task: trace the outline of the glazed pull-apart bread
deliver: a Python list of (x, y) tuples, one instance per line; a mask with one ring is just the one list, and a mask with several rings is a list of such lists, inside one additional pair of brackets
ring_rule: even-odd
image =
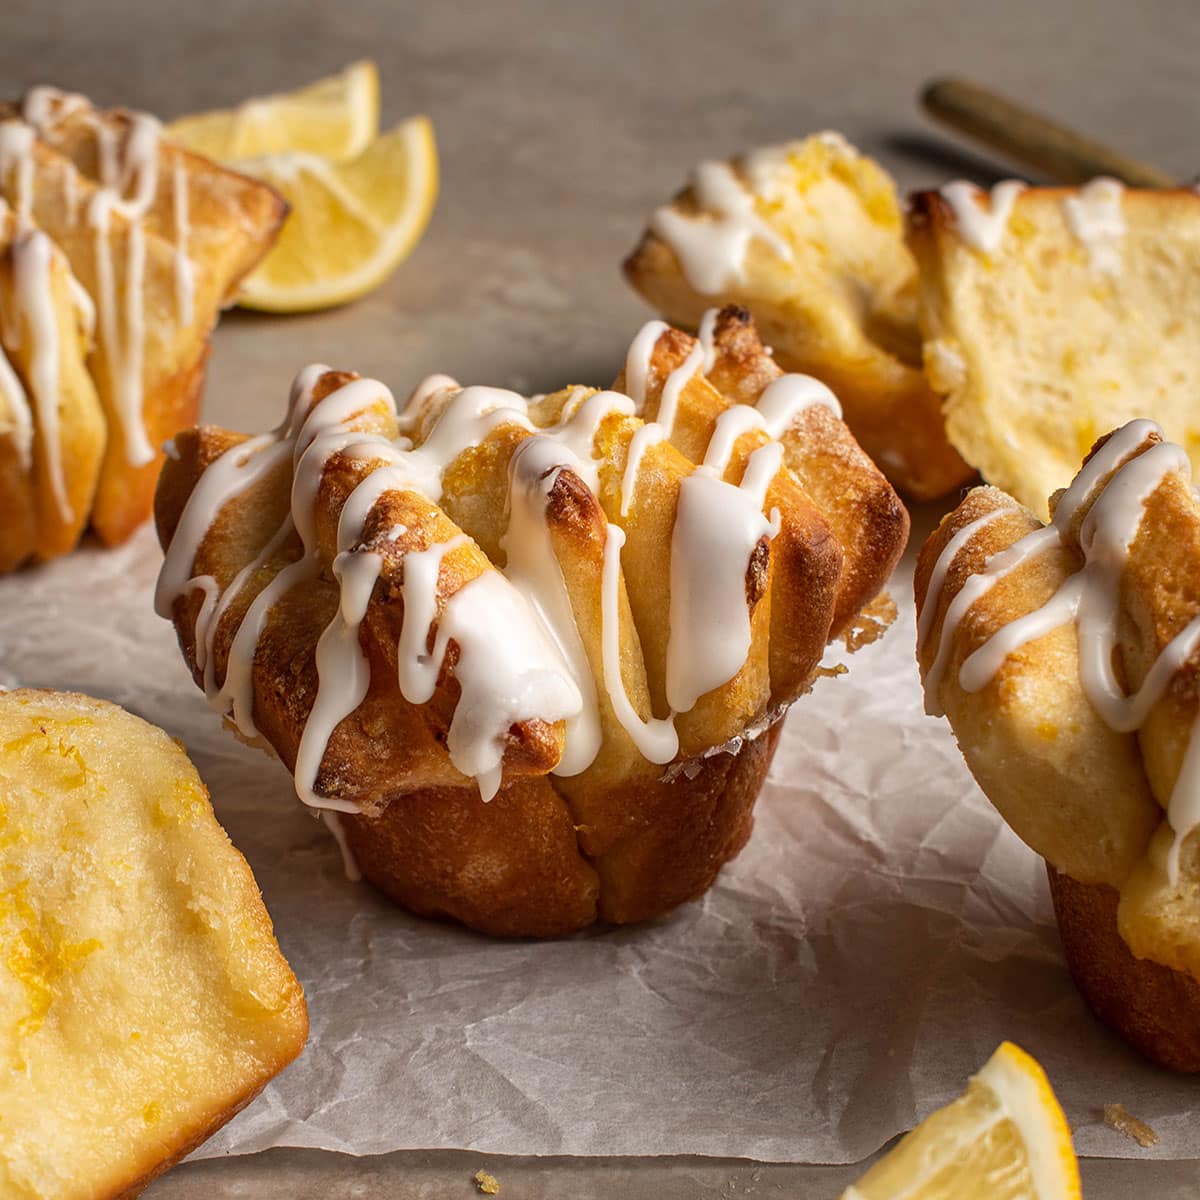
[(727, 301), (747, 307), (784, 370), (809, 373), (826, 382), (840, 398), (848, 424), (859, 442), (898, 487), (919, 500), (943, 495), (974, 475), (946, 438), (940, 400), (923, 373), (917, 313), (917, 269), (903, 238), (903, 217), (892, 180), (874, 161), (858, 152), (837, 133), (821, 133), (797, 142), (762, 148), (728, 162), (705, 162), (694, 171), (690, 185), (654, 215), (643, 239), (624, 264), (628, 280), (665, 318), (693, 330), (710, 304)]
[(0, 571), (65, 553), (88, 523), (106, 545), (122, 541), (149, 515), (165, 438), (196, 419), (209, 337), (221, 306), (230, 300), (237, 283), (270, 248), (287, 209), (274, 190), (173, 145), (163, 137), (159, 122), (149, 114), (96, 109), (83, 97), (36, 87), (17, 105), (0, 106), (0, 304), (0, 509), (19, 514), (19, 521), (0, 532)]
[(251, 872), (213, 816), (206, 791), (183, 749), (165, 733), (109, 703), (77, 695), (19, 690), (0, 694), (0, 1128), (0, 1193), (8, 1200), (102, 1200), (133, 1195), (227, 1121), (303, 1048), (308, 1017), (300, 987), (282, 956)]
[(330, 812), (365, 876), (406, 907), (505, 935), (552, 935), (602, 919), (622, 923), (654, 916), (702, 893), (744, 842), (785, 709), (811, 686), (829, 638), (851, 632), (886, 581), (907, 537), (907, 517), (895, 494), (840, 420), (836, 398), (815, 379), (783, 374), (763, 348), (745, 311), (705, 314), (698, 339), (654, 321), (637, 335), (614, 391), (577, 387), (539, 398), (432, 377), (398, 410), (384, 384), (315, 366), (297, 377), (286, 419), (274, 432), (253, 438), (205, 427), (178, 435), (159, 485), (155, 512), (166, 555), (156, 603), (173, 622), (195, 680), (244, 738), (266, 742), (292, 771), (301, 800)]
[(1049, 525), (998, 488), (972, 490), (923, 547), (917, 569), (918, 653), (929, 712), (947, 714), (970, 770), (1009, 824), (1048, 864), (1056, 911), (1071, 972), (1096, 1013), (1149, 1057), (1175, 1069), (1200, 1071), (1200, 738), (1194, 736), (1200, 709), (1200, 503), (1193, 486), (1188, 455), (1149, 420), (1138, 418), (1099, 441), (1068, 488), (1051, 495)]
[(1048, 495), (1069, 482), (1082, 456), (1100, 435), (1138, 416), (1151, 417), (1198, 462), (1200, 421), (1200, 196), (1191, 190), (1165, 191), (1126, 189), (1113, 179), (1098, 179), (1081, 188), (1028, 188), (1014, 181), (998, 184), (989, 194), (964, 182), (913, 197), (907, 237), (919, 265), (925, 364), (933, 386), (942, 394), (949, 441), (985, 478), (1043, 517)]

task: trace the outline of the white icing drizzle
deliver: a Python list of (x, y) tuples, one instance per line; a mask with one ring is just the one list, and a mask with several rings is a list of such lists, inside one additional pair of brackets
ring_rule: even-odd
[(688, 354), (682, 364), (669, 374), (663, 386), (656, 419), (669, 437), (673, 431), (678, 412), (680, 398), (684, 389), (703, 366), (705, 354), (703, 345), (697, 341)]
[(650, 718), (643, 721), (630, 703), (621, 672), (621, 647), (619, 631), (620, 599), (620, 552), (627, 538), (621, 527), (611, 523), (607, 526), (602, 575), (602, 660), (605, 689), (615, 716), (644, 758), (651, 763), (662, 764), (670, 762), (678, 753), (679, 739), (674, 723), (675, 712), (664, 718)]
[(347, 881), (354, 883), (362, 880), (362, 873), (348, 842), (340, 813), (324, 808), (319, 814), (321, 819), (333, 837), (340, 853), (343, 871)]
[(1126, 230), (1122, 209), (1124, 188), (1120, 181), (1106, 177), (1098, 177), (1079, 189), (1078, 194), (1067, 196), (1063, 201), (1064, 216), (1073, 235), (1084, 245), (1093, 269), (1109, 274), (1118, 274), (1121, 268), (1121, 243)]
[(19, 228), (28, 228), (32, 222), (33, 186), (33, 151), (35, 136), (32, 128), (17, 121), (9, 120), (0, 124), (0, 181), (9, 189)]
[[(1080, 686), (1097, 715), (1114, 731), (1130, 734), (1140, 729), (1178, 671), (1200, 647), (1200, 613), (1162, 649), (1136, 692), (1126, 693), (1115, 673), (1120, 578), (1144, 517), (1146, 503), (1168, 475), (1175, 474), (1190, 482), (1190, 462), (1183, 448), (1165, 441), (1147, 442), (1163, 433), (1155, 423), (1141, 418), (1121, 427), (1092, 457), (1059, 500), (1051, 525), (1036, 530), (986, 561), (982, 570), (969, 578), (946, 610), (936, 658), (926, 677), (926, 708), (930, 713), (941, 713), (937, 694), (956, 631), (971, 607), (995, 584), (1034, 555), (1064, 544), (1084, 506), (1091, 505), (1078, 527), (1078, 543), (1084, 565), (1066, 578), (1046, 603), (1001, 627), (962, 661), (957, 680), (966, 693), (979, 692), (994, 679), (1011, 653), (1072, 621), (1078, 630)], [(1200, 754), (1194, 753), (1195, 727), (1166, 810), (1175, 838), (1168, 857), (1168, 877), (1177, 882), (1180, 845), (1200, 822)], [(1001, 508), (965, 526), (947, 543), (931, 574), (919, 630), (919, 645), (927, 636), (950, 563), (980, 528), (1007, 510)]]
[[(937, 608), (936, 598), (940, 596), (949, 567), (961, 551), (973, 538), (977, 532), (999, 518), (1006, 510), (998, 508), (988, 512), (959, 529), (947, 543), (934, 565), (926, 589), (926, 600), (919, 613), (917, 627), (917, 647), (920, 651), (924, 646), (933, 623)], [(949, 639), (943, 637), (942, 642), (947, 644)], [(940, 682), (941, 671), (937, 677)]]
[(822, 382), (810, 376), (799, 374), (785, 374), (772, 381), (764, 390), (756, 405), (772, 437), (781, 437), (810, 406), (819, 405), (829, 408), (837, 418), (842, 419), (842, 408), (834, 393)]
[(681, 482), (671, 546), (670, 579), (670, 625), (666, 669), (666, 699), (673, 712), (689, 712), (701, 696), (731, 679), (745, 662), (752, 642), (750, 611), (746, 597), (746, 570), (760, 538), (773, 538), (779, 526), (763, 516), (766, 491), (782, 464), (783, 446), (772, 441), (752, 453), (739, 487), (722, 481), (718, 468), (706, 462)]
[(461, 385), (451, 376), (439, 373), (434, 373), (424, 378), (412, 391), (405, 406), (406, 410), (422, 406), (433, 396), (440, 391), (448, 389), (458, 389)]
[(979, 252), (990, 254), (999, 249), (1005, 235), (1016, 200), (1025, 187), (1020, 181), (1006, 180), (996, 184), (988, 195), (988, 205), (983, 205), (984, 191), (974, 184), (962, 180), (950, 183), (940, 188), (940, 194), (950, 207), (955, 219), (960, 237), (965, 244)]
[(714, 307), (705, 311), (701, 318), (697, 332), (697, 339), (702, 349), (703, 355), (703, 372), (708, 375), (712, 370), (715, 363), (716, 353), (715, 337), (717, 320), (720, 314), (720, 309)]
[[(34, 146), (36, 135), (47, 136), (53, 126), (81, 112), (95, 135), (99, 181), (85, 215), (95, 239), (96, 296), (78, 306), (90, 337), (98, 318), (100, 338), (109, 366), (109, 380), (128, 463), (143, 467), (156, 457), (145, 427), (143, 404), (143, 378), (145, 327), (144, 294), (146, 251), (144, 222), (158, 191), (160, 123), (147, 113), (130, 113), (128, 130), (121, 146), (115, 127), (94, 111), (86, 98), (40, 86), (27, 92), (22, 108), (23, 121), (9, 121), (0, 126), (0, 178), (16, 177), (8, 184), (16, 196), (17, 217), (24, 227), (31, 222), (34, 197)], [(194, 287), (193, 270), (185, 252), (188, 232), (186, 181), (179, 163), (175, 175), (176, 295), (179, 320), (191, 318)], [(68, 219), (77, 220), (79, 175), (68, 163), (61, 172)], [(112, 212), (117, 211), (126, 222), (123, 270), (119, 281), (113, 258)]]
[[(603, 738), (598, 692), (555, 550), (547, 504), (564, 470), (596, 494), (600, 487), (595, 442), (601, 423), (614, 412), (630, 417), (644, 403), (650, 356), (666, 325), (652, 323), (637, 336), (626, 363), (630, 390), (638, 395), (576, 389), (553, 426), (535, 427), (526, 398), (505, 389), (459, 386), (447, 376), (431, 376), (418, 385), (399, 414), (387, 389), (373, 380), (353, 380), (313, 404), (314, 389), (328, 368), (311, 366), (296, 379), (286, 421), (275, 431), (236, 446), (206, 468), (185, 507), (160, 576), (155, 606), (169, 616), (177, 598), (194, 589), (204, 594), (195, 628), (195, 658), (211, 704), (253, 738), (253, 662), (271, 608), (298, 582), (321, 572), (314, 508), (327, 463), (335, 453), (369, 466), (341, 508), (333, 573), (341, 590), (339, 608), (317, 646), (318, 690), (296, 760), (296, 793), (308, 804), (351, 811), (354, 805), (318, 794), (317, 784), (330, 739), (366, 695), (371, 673), (360, 643), (360, 630), (384, 557), (362, 542), (367, 522), (386, 493), (410, 491), (438, 504), (446, 467), (503, 425), (527, 432), (510, 458), (503, 570), (487, 569), (446, 597), (440, 583), (445, 555), (471, 542), (464, 534), (402, 555), (403, 617), (397, 647), (398, 689), (414, 705), (428, 702), (439, 683), (451, 642), (457, 648), (452, 672), (460, 690), (445, 741), (453, 767), (476, 780), (485, 801), (499, 789), (510, 728), (533, 719), (565, 724), (565, 747), (555, 774), (574, 775), (593, 763)], [(772, 439), (750, 454), (739, 485), (723, 481), (738, 427), (783, 432), (810, 403), (837, 404), (825, 388), (803, 377), (784, 377), (764, 393), (758, 408), (736, 405), (722, 419), (704, 464), (683, 480), (672, 542), (667, 678), (669, 717), (641, 719), (630, 702), (621, 678), (620, 549), (626, 536), (615, 524), (607, 526), (600, 597), (604, 689), (617, 719), (646, 758), (666, 764), (679, 752), (674, 717), (737, 674), (749, 653), (751, 630), (745, 575), (759, 541), (778, 532), (779, 514), (762, 515), (767, 491), (782, 465), (783, 445)], [(197, 550), (223, 506), (290, 457), (293, 473), (288, 519), (222, 591), (211, 577), (194, 575)], [(233, 600), (288, 544), (295, 530), (304, 552), (257, 594), (233, 635), (223, 682), (217, 685), (214, 649), (216, 633)], [(644, 450), (668, 435), (664, 425), (652, 422), (633, 431), (621, 486), (622, 511), (628, 510)], [(715, 314), (706, 314), (696, 348), (663, 387), (679, 389), (714, 357)], [(400, 435), (392, 439), (353, 428), (363, 413), (382, 407), (394, 414)], [(381, 533), (381, 544), (395, 543), (409, 531), (396, 524)]]
[(8, 424), (0, 429), (0, 433), (10, 438), (22, 469), (28, 470), (32, 461), (33, 426), (32, 415), (27, 396), (19, 378), (10, 363), (2, 347), (0, 347), (0, 397), (4, 398)]
[(636, 405), (636, 411), (640, 416), (645, 404), (650, 364), (654, 349), (661, 336), (671, 328), (662, 320), (651, 320), (643, 325), (631, 343), (626, 357), (625, 370), (625, 384), (626, 392)]
[(792, 250), (787, 241), (757, 212), (754, 194), (746, 188), (731, 165), (720, 160), (700, 163), (693, 173), (691, 182), (699, 215), (686, 215), (673, 205), (662, 206), (653, 214), (650, 229), (675, 252), (687, 281), (701, 294), (715, 295), (745, 280), (745, 263), (750, 244), (756, 239), (765, 244), (783, 260), (792, 261)]
[(180, 152), (176, 157), (173, 168), (172, 199), (174, 230), (174, 280), (177, 317), (181, 326), (190, 326), (194, 317), (194, 299), (195, 287), (194, 268), (188, 253), (188, 241), (190, 232), (187, 176), (183, 157)]
[(628, 515), (644, 454), (649, 447), (666, 440), (666, 432), (660, 424), (654, 422), (644, 424), (636, 430), (628, 445), (626, 462), (621, 481), (620, 492), (620, 514), (623, 518)]
[(42, 231), (31, 229), (18, 235), (12, 246), (15, 289), (20, 313), (24, 318), (30, 341), (30, 362), (28, 379), (36, 410), (40, 440), (52, 493), (61, 518), (68, 523), (74, 514), (66, 489), (62, 457), (59, 414), (60, 387), (59, 338), (51, 288), (51, 268), (54, 249), (50, 239)]
[(340, 601), (336, 614), (319, 639), (316, 650), (316, 663), (319, 680), (318, 692), (305, 724), (297, 754), (294, 773), (297, 792), (302, 800), (313, 806), (353, 813), (360, 811), (358, 803), (316, 793), (315, 788), (320, 767), (334, 731), (341, 722), (358, 708), (367, 694), (371, 678), (370, 666), (359, 640), (359, 629), (382, 567), (381, 555), (360, 549), (341, 550), (332, 563), (332, 572), (340, 588)]
[(589, 661), (574, 618), (569, 595), (553, 545), (546, 514), (549, 496), (562, 470), (569, 470), (586, 480), (588, 472), (574, 452), (548, 436), (534, 436), (521, 443), (510, 460), (509, 524), (500, 544), (506, 555), (505, 576), (531, 601), (570, 669), (581, 696), (581, 710), (567, 721), (565, 751), (555, 773), (565, 776), (577, 775), (592, 763), (601, 747), (602, 733), (595, 687)]
[(96, 327), (96, 309), (91, 297), (83, 286), (74, 275), (68, 271), (67, 277), (72, 299), (81, 328), (87, 342), (91, 342), (94, 336)]

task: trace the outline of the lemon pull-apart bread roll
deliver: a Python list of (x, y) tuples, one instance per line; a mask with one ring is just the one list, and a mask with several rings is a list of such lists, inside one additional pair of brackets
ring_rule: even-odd
[(69, 551), (88, 522), (104, 543), (118, 543), (149, 516), (165, 438), (196, 419), (209, 337), (221, 306), (230, 300), (237, 283), (269, 249), (287, 208), (273, 190), (165, 141), (158, 121), (148, 114), (97, 110), (83, 97), (37, 87), (20, 104), (0, 106), (0, 251), (0, 346), (0, 494), (21, 520), (0, 533), (0, 570)]
[(810, 373), (828, 384), (840, 398), (846, 420), (858, 441), (897, 486), (917, 499), (939, 496), (969, 480), (973, 473), (947, 441), (940, 401), (923, 374), (917, 311), (917, 269), (903, 238), (903, 218), (892, 180), (875, 162), (859, 153), (838, 134), (824, 132), (801, 141), (760, 149), (733, 160), (701, 163), (688, 187), (654, 215), (646, 234), (624, 265), (629, 282), (667, 319), (692, 329), (714, 300), (746, 306), (784, 370)]
[(947, 714), (965, 758), (982, 788), (1016, 832), (1047, 861), (1055, 907), (1071, 972), (1096, 1013), (1150, 1058), (1175, 1069), (1200, 1071), (1200, 736), (1197, 731), (1200, 654), (1200, 502), (1192, 485), (1188, 456), (1152, 422), (1139, 418), (1099, 441), (1069, 487), (1050, 496), (1051, 523), (1045, 524), (1001, 490), (974, 489), (925, 544), (917, 568), (918, 652), (929, 712)]
[(325, 812), (369, 879), (413, 912), (449, 916), (493, 934), (549, 935), (604, 921), (647, 919), (701, 894), (744, 843), (785, 709), (811, 686), (828, 639), (849, 632), (884, 584), (907, 538), (907, 518), (893, 491), (841, 422), (835, 396), (815, 379), (783, 374), (764, 350), (743, 310), (705, 313), (698, 339), (654, 321), (637, 335), (614, 391), (577, 387), (535, 398), (433, 376), (399, 410), (384, 384), (316, 366), (298, 376), (284, 423), (256, 438), (204, 427), (178, 436), (159, 485), (155, 511), (166, 554), (156, 603), (173, 620), (194, 679), (244, 738), (265, 741), (294, 773), (299, 798)]
[(1028, 188), (1015, 181), (1000, 183), (989, 194), (965, 182), (914, 196), (907, 235), (920, 269), (920, 301), (926, 366), (932, 383), (945, 397), (945, 418), (950, 442), (987, 479), (1044, 518), (1047, 496), (1069, 482), (1082, 456), (1099, 436), (1135, 417), (1152, 417), (1197, 463), (1200, 425), (1200, 196), (1191, 191), (1129, 190), (1113, 179), (1098, 179), (1080, 189)]
[(166, 734), (112, 704), (78, 695), (23, 690), (0, 694), (0, 1120), (0, 1193), (8, 1200), (105, 1200), (133, 1195), (227, 1121), (301, 1051), (307, 1035), (307, 1014), (301, 989), (280, 952), (251, 871), (213, 817), (206, 791), (181, 746)]

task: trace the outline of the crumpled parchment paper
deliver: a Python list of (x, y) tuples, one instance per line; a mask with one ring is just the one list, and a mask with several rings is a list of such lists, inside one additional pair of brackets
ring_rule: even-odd
[[(362, 885), (347, 882), (333, 837), (297, 800), (281, 766), (227, 734), (187, 675), (170, 626), (153, 615), (151, 593), (161, 554), (146, 528), (116, 552), (85, 549), (52, 565), (0, 579), (0, 682), (76, 689), (116, 700), (182, 738), (210, 789), (218, 815), (256, 872), (283, 947), (307, 991), (313, 1030), (304, 1056), (197, 1154), (210, 1157), (287, 1145), (370, 1155), (405, 1148), (460, 1148), (520, 1155), (707, 1155), (827, 1163), (859, 1160), (956, 1094), (1002, 1039), (1013, 1039), (1044, 1063), (1086, 1155), (1200, 1158), (1200, 1082), (1152, 1069), (1090, 1018), (1063, 964), (1042, 864), (1002, 824), (966, 772), (945, 722), (924, 717), (914, 658), (910, 568), (902, 567), (891, 589), (902, 615), (882, 640), (854, 655), (849, 675), (822, 681), (792, 709), (748, 847), (703, 900), (649, 926), (600, 931), (548, 943), (499, 942), (408, 916)], [(1153, 1126), (1162, 1141), (1147, 1151), (1102, 1124), (1102, 1105), (1117, 1102)]]

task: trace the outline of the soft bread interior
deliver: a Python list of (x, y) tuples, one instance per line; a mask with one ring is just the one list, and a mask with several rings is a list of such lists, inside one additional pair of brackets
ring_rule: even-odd
[(109, 1197), (143, 1183), (224, 1123), (301, 1050), (308, 1030), (301, 988), (283, 958), (251, 872), (213, 816), (205, 788), (181, 746), (160, 730), (111, 704), (80, 696), (18, 690), (0, 695), (0, 1103), (0, 1193), (7, 1197)]
[(965, 242), (948, 202), (937, 192), (914, 197), (908, 239), (919, 264), (925, 362), (935, 387), (945, 395), (946, 428), (951, 444), (989, 481), (1044, 518), (1049, 494), (1070, 482), (1082, 458), (1099, 436), (1135, 417), (1150, 417), (1200, 465), (1200, 420), (1195, 399), (1200, 388), (1200, 197), (1193, 192), (1125, 191), (1119, 203), (1125, 232), (1110, 244), (1107, 268), (1071, 229), (1066, 204), (1080, 197), (1077, 189), (1026, 189), (1017, 197), (999, 246), (984, 253)]

